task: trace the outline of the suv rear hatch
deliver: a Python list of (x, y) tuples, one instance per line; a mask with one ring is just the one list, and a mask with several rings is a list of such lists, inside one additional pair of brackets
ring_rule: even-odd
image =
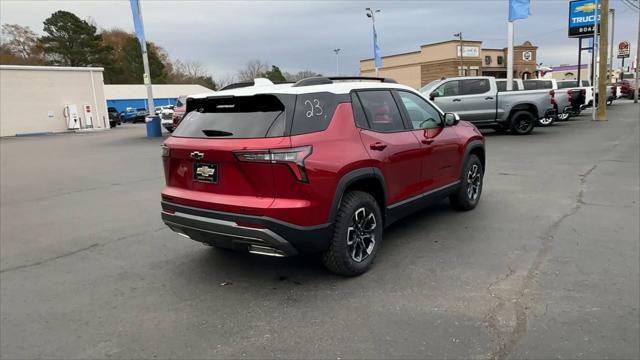
[(249, 96), (213, 97), (187, 100), (186, 116), (163, 146), (163, 159), (167, 186), (163, 192), (163, 198), (168, 201), (196, 207), (256, 215), (260, 215), (274, 202), (275, 192), (273, 168), (279, 162), (289, 164), (294, 176), (302, 177), (295, 162), (309, 155), (305, 149), (292, 149), (287, 127), (292, 116), (296, 96), (285, 94), (260, 94)]

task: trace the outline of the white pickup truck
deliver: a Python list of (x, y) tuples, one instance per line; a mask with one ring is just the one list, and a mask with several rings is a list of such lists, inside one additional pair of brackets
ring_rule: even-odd
[(439, 106), (444, 112), (455, 112), (464, 120), (474, 123), (477, 127), (491, 127), (499, 131), (510, 131), (515, 134), (522, 135), (529, 134), (536, 125), (536, 120), (549, 116), (554, 112), (552, 98), (548, 91), (525, 91), (499, 92), (495, 77), (478, 76), (476, 77), (459, 77), (436, 80), (424, 86), (420, 91), (424, 96), (429, 98)]

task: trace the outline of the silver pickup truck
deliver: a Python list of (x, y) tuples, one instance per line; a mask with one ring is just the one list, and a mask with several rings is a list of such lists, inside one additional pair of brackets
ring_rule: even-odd
[(516, 91), (499, 93), (495, 78), (491, 77), (457, 77), (433, 81), (420, 89), (421, 93), (432, 100), (445, 112), (455, 112), (464, 120), (474, 123), (477, 127), (491, 127), (500, 132), (510, 131), (515, 134), (522, 135), (531, 133), (538, 119), (555, 114), (552, 101), (552, 97), (548, 91)]

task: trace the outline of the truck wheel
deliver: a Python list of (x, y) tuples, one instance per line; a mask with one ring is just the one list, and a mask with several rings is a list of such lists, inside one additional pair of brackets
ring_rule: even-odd
[(482, 190), (484, 170), (482, 164), (476, 155), (470, 155), (466, 162), (462, 175), (460, 189), (454, 194), (449, 197), (451, 206), (456, 210), (467, 211), (476, 207), (480, 199)]
[(367, 271), (371, 266), (382, 240), (383, 225), (381, 213), (377, 202), (370, 194), (360, 191), (352, 191), (343, 196), (336, 218), (333, 237), (329, 248), (322, 256), (322, 260), (326, 268), (337, 274), (345, 276), (357, 276)]
[(518, 111), (511, 116), (510, 124), (510, 128), (511, 132), (517, 135), (526, 135), (532, 132), (535, 124), (535, 118), (530, 112), (526, 111)]
[(555, 123), (555, 118), (553, 117), (543, 117), (545, 118), (538, 119), (538, 125), (542, 127), (547, 127), (553, 125), (554, 121)]

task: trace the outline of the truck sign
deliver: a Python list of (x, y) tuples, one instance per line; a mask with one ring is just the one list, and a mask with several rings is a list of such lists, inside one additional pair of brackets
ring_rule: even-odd
[(596, 5), (598, 10), (597, 15), (598, 25), (600, 21), (601, 4), (595, 0), (575, 0), (569, 2), (569, 11), (568, 34), (569, 37), (589, 37), (593, 36), (596, 16)]

